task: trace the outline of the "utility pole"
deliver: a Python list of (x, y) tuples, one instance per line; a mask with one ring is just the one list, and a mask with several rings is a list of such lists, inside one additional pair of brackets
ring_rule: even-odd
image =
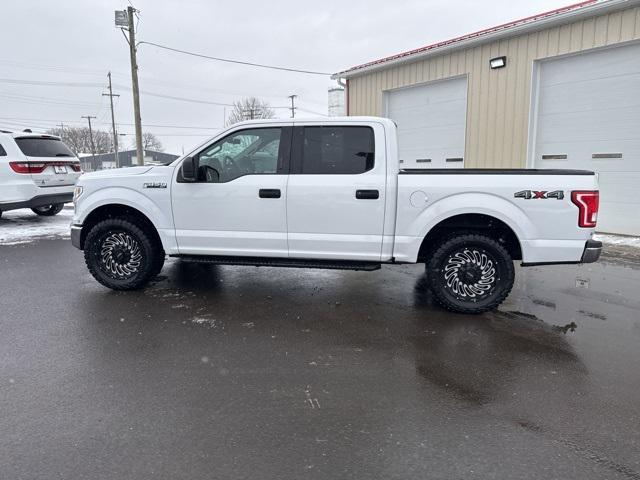
[(91, 121), (92, 117), (94, 119), (98, 117), (92, 116), (83, 116), (80, 118), (86, 118), (88, 121), (90, 140), (92, 159), (92, 165), (94, 165), (95, 159), (95, 147), (93, 139)]
[(244, 109), (243, 112), (243, 120), (253, 120), (255, 117), (255, 113), (257, 109), (250, 107), (251, 108)]
[(119, 162), (118, 141), (118, 137), (116, 129), (115, 122), (113, 103), (113, 97), (119, 97), (119, 94), (113, 94), (112, 91), (111, 72), (109, 71), (107, 76), (109, 81), (109, 94), (103, 93), (102, 96), (109, 96), (110, 98), (111, 116), (112, 122), (113, 142), (114, 146), (115, 162), (116, 168), (120, 167)]
[(59, 126), (61, 130), (61, 135), (60, 135), (61, 137), (64, 136), (64, 124), (62, 121), (61, 123), (56, 125), (57, 126)]
[(295, 118), (295, 109), (296, 111), (295, 102), (295, 98), (297, 98), (297, 95), (291, 95), (287, 97), (291, 99), (291, 108), (290, 106), (291, 114), (291, 118)]
[(137, 51), (135, 38), (134, 15), (135, 9), (130, 5), (127, 10), (129, 37), (130, 56), (132, 79), (132, 84), (134, 108), (134, 114), (136, 141), (136, 147), (137, 165), (144, 165), (144, 154), (142, 146), (142, 130), (141, 125), (140, 102), (139, 98), (138, 69), (136, 54)]

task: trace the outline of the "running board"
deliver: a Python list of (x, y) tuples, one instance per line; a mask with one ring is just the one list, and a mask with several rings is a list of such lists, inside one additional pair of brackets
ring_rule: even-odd
[(282, 258), (253, 257), (212, 256), (203, 255), (173, 255), (171, 256), (188, 262), (227, 265), (267, 267), (308, 268), (325, 269), (348, 270), (373, 271), (381, 268), (381, 264), (377, 262), (366, 262), (335, 260), (325, 260)]

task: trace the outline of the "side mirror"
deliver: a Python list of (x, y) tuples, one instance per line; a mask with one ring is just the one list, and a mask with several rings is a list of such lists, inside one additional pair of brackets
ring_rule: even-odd
[(197, 161), (195, 157), (186, 157), (182, 164), (181, 168), (182, 176), (185, 182), (197, 182)]

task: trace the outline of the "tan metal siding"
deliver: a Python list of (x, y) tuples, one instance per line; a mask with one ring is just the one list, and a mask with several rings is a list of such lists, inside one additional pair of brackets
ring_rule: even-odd
[[(532, 67), (534, 60), (640, 39), (640, 6), (573, 22), (568, 24), (465, 49), (361, 75), (350, 79), (349, 106), (350, 115), (384, 115), (383, 91), (465, 74), (468, 79), (465, 167), (525, 167), (527, 149), (531, 93)], [(507, 68), (491, 71), (489, 67), (490, 58), (507, 55)]]

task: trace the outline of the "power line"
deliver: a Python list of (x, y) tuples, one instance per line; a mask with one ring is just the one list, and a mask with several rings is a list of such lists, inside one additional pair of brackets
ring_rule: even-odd
[[(42, 81), (37, 81), (18, 79), (10, 79), (0, 78), (0, 83), (6, 83), (20, 85), (48, 86), (63, 87), (77, 87), (81, 88), (90, 87), (92, 88), (97, 87), (102, 88), (104, 85), (100, 83), (82, 82), (64, 82)], [(197, 103), (209, 104), (223, 106), (233, 106), (233, 104), (218, 102), (214, 102), (187, 98), (168, 95), (146, 91), (141, 91), (140, 93), (145, 95), (182, 101)], [(130, 87), (114, 84), (115, 87), (127, 89)]]
[(39, 130), (43, 131), (43, 132), (47, 130), (47, 128), (39, 126), (34, 126), (30, 124), (18, 122), (8, 121), (10, 122), (2, 121), (1, 120), (2, 125), (9, 126), (4, 128), (11, 129), (16, 129), (21, 130), (25, 128), (30, 128), (34, 130)]
[(322, 113), (306, 109), (299, 107), (297, 107), (297, 109), (303, 112), (312, 114), (322, 116), (328, 117), (330, 115)]
[(151, 42), (141, 41), (137, 45), (144, 44), (151, 45), (163, 49), (192, 56), (223, 62), (243, 65), (270, 69), (284, 71), (316, 75), (328, 76), (333, 75), (330, 73), (297, 69), (286, 67), (255, 63), (251, 62), (215, 57), (183, 50)]
[(83, 87), (81, 88), (89, 87), (96, 88), (94, 87), (103, 88), (103, 83), (85, 82), (60, 82), (44, 81), (30, 80), (16, 79), (0, 78), (0, 83), (4, 83), (20, 85), (48, 86), (55, 86), (78, 87)]
[[(99, 77), (103, 77), (103, 70), (90, 69), (58, 65), (39, 64), (10, 60), (0, 59), (0, 64), (7, 66), (24, 69), (47, 71), (54, 72), (69, 73)], [(119, 72), (115, 72), (117, 75), (124, 76), (124, 74)]]
[[(21, 68), (49, 71), (64, 73), (70, 73), (103, 77), (103, 70), (98, 70), (72, 67), (61, 65), (54, 65), (19, 62), (11, 60), (0, 59), (0, 64), (4, 64)], [(247, 94), (236, 90), (231, 90), (211, 88), (204, 87), (187, 83), (179, 83), (160, 80), (142, 75), (141, 77), (145, 83), (172, 88), (187, 88), (190, 90), (195, 90), (212, 92), (237, 96), (242, 96)], [(271, 98), (282, 98), (286, 94), (271, 94), (257, 93), (257, 96)], [(112, 71), (113, 76), (127, 77), (128, 74), (117, 71)], [(324, 106), (323, 103), (307, 99), (304, 102)], [(119, 84), (119, 88), (123, 88), (130, 89), (130, 85), (125, 87)], [(10, 79), (14, 82), (20, 82), (23, 80), (15, 79)]]
[[(196, 99), (176, 96), (152, 92), (144, 90), (140, 90), (141, 95), (149, 96), (193, 103), (205, 104), (221, 106), (233, 107), (235, 105), (232, 103), (227, 103)], [(268, 108), (277, 109), (290, 109), (290, 106), (271, 106)], [(114, 87), (125, 89), (130, 88), (123, 85), (118, 84), (114, 84)]]
[[(57, 87), (98, 88), (103, 88), (105, 84), (89, 82), (65, 82), (43, 81), (37, 81), (17, 79), (6, 79), (0, 78), (0, 83), (6, 83), (20, 85), (49, 86)], [(233, 103), (216, 102), (212, 101), (181, 97), (142, 90), (140, 90), (140, 94), (143, 95), (193, 103), (233, 107)], [(273, 109), (290, 109), (290, 106), (269, 106)], [(113, 84), (114, 87), (127, 90), (129, 87), (118, 84)], [(93, 106), (98, 105), (102, 106), (102, 104), (91, 104), (85, 103), (85, 106)]]
[[(158, 124), (151, 124), (145, 123), (145, 126), (149, 127), (164, 128), (191, 129), (219, 130), (223, 127), (197, 126), (174, 125)], [(45, 119), (29, 117), (5, 117), (0, 117), (0, 121), (9, 120), (30, 121), (34, 121), (39, 123), (56, 122), (60, 122), (60, 119)], [(77, 120), (71, 120), (63, 119), (64, 123), (80, 123), (84, 124), (85, 123)], [(134, 126), (134, 123), (126, 123), (118, 122), (119, 125)], [(106, 126), (110, 123), (108, 122), (100, 122)]]
[(0, 97), (6, 98), (12, 100), (24, 103), (48, 104), (57, 105), (69, 105), (85, 107), (95, 107), (100, 105), (99, 103), (81, 102), (74, 102), (46, 97), (12, 94), (0, 93)]
[(233, 104), (218, 102), (214, 102), (210, 101), (187, 98), (157, 93), (141, 90), (140, 93), (142, 95), (151, 96), (160, 98), (164, 98), (174, 100), (188, 102), (192, 103), (207, 104), (221, 106), (233, 106)]

